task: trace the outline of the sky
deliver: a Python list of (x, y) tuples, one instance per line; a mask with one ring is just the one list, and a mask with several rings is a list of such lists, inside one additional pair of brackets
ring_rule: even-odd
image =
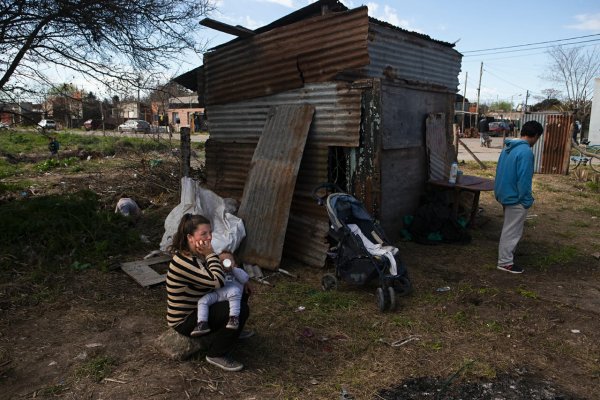
[[(600, 45), (600, 1), (571, 0), (567, 1), (546, 0), (462, 1), (427, 0), (397, 1), (373, 1), (343, 0), (344, 4), (350, 8), (366, 5), (371, 16), (408, 30), (425, 34), (434, 39), (456, 44), (455, 49), (463, 54), (462, 66), (459, 78), (459, 93), (464, 94), (466, 72), (466, 97), (473, 102), (477, 100), (477, 89), (479, 82), (480, 66), (483, 61), (480, 97), (481, 104), (499, 101), (512, 101), (515, 105), (523, 102), (527, 91), (531, 92), (527, 104), (538, 102), (544, 89), (562, 89), (559, 85), (544, 78), (551, 58), (545, 53), (550, 45), (584, 42), (570, 45), (587, 46)], [(310, 0), (217, 0), (217, 9), (209, 17), (233, 25), (240, 25), (252, 29), (266, 25), (310, 3)], [(201, 31), (201, 40), (207, 40), (209, 48), (233, 40), (233, 36), (206, 28)], [(568, 39), (577, 37), (583, 38), (516, 48), (505, 50), (494, 50), (486, 52), (472, 52), (478, 50)], [(186, 63), (179, 64), (180, 74), (203, 63), (200, 57), (186, 57)]]

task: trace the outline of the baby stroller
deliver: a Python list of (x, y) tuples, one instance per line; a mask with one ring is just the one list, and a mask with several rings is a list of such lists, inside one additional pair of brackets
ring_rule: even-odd
[[(320, 185), (313, 190), (313, 196), (320, 205), (326, 205), (330, 223), (330, 228), (328, 233), (333, 245), (328, 253), (329, 258), (335, 267), (335, 274), (325, 274), (322, 278), (321, 282), (323, 290), (329, 290), (337, 288), (338, 280), (357, 285), (364, 285), (377, 278), (379, 286), (376, 290), (376, 299), (378, 307), (382, 312), (388, 309), (392, 311), (396, 309), (397, 303), (397, 297), (409, 294), (413, 290), (405, 267), (399, 256), (397, 248), (391, 246), (379, 224), (368, 213), (361, 202), (352, 196), (343, 192), (336, 184), (326, 183)], [(324, 195), (318, 195), (322, 190), (326, 191)]]

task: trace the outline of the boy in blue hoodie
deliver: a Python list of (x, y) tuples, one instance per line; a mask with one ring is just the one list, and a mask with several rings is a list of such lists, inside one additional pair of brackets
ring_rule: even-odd
[(520, 139), (506, 140), (497, 165), (494, 191), (496, 200), (503, 205), (504, 213), (504, 221), (499, 244), (499, 254), (497, 268), (504, 271), (518, 274), (524, 271), (520, 266), (515, 265), (513, 260), (515, 250), (521, 238), (527, 211), (535, 201), (532, 195), (532, 180), (534, 169), (534, 156), (530, 148), (533, 147), (543, 133), (543, 127), (538, 121), (529, 121), (522, 126)]

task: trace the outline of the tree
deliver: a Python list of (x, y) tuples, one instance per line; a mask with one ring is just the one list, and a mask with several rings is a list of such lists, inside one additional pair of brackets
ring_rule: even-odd
[(500, 102), (495, 102), (490, 105), (490, 109), (496, 111), (510, 112), (512, 109), (512, 105), (510, 102), (506, 101), (498, 101)]
[(167, 68), (171, 57), (187, 50), (201, 51), (204, 44), (199, 44), (194, 34), (200, 29), (199, 18), (214, 9), (214, 0), (1, 0), (0, 4), (0, 96), (6, 99), (12, 99), (15, 92), (32, 95), (38, 91), (40, 86), (48, 85), (50, 80), (43, 70), (65, 69), (106, 86), (125, 81), (135, 84), (139, 79), (140, 73)]
[(531, 111), (537, 112), (538, 111), (546, 111), (550, 110), (557, 111), (563, 111), (563, 106), (561, 102), (561, 101), (555, 98), (549, 98), (541, 101), (531, 106)]
[(592, 88), (594, 78), (600, 75), (600, 47), (596, 45), (590, 48), (578, 47), (570, 47), (558, 46), (551, 48), (548, 52), (550, 59), (547, 78), (560, 84), (564, 89), (565, 96), (563, 104), (570, 110), (575, 112), (578, 118), (582, 120), (586, 118), (589, 114), (589, 106), (593, 91)]

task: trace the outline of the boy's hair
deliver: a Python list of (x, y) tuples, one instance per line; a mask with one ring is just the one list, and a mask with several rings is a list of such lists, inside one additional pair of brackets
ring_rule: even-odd
[(527, 121), (523, 126), (521, 130), (521, 136), (534, 137), (542, 135), (543, 133), (544, 128), (543, 127), (539, 122), (535, 121)]

